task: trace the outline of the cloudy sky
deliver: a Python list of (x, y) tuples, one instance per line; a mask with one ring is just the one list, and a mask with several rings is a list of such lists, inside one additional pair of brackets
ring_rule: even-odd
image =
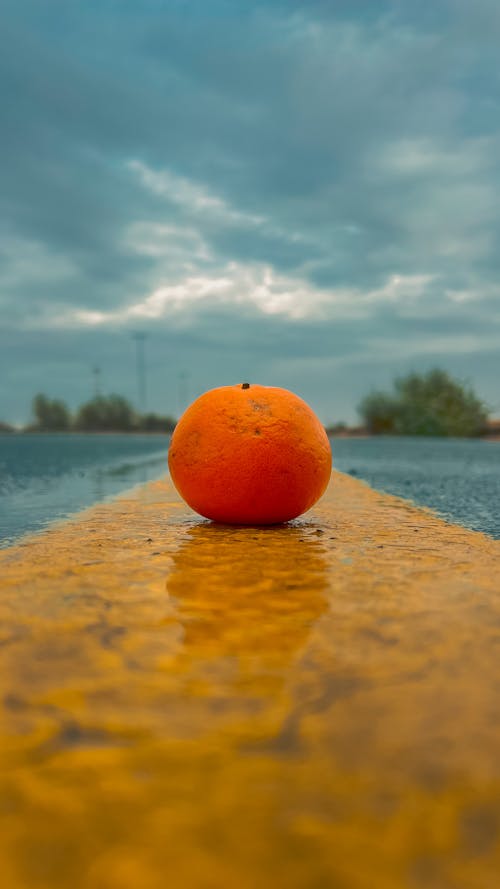
[(180, 403), (213, 386), (246, 380), (288, 387), (307, 399), (325, 422), (356, 419), (356, 405), (370, 387), (387, 387), (396, 374), (438, 365), (471, 383), (500, 415), (500, 3), (496, 0), (391, 0), (140, 0), (3, 0), (0, 36), (1, 137), (0, 142), (0, 419), (27, 420), (32, 395), (39, 389), (74, 406), (93, 394), (93, 366), (101, 367), (102, 390), (137, 397), (133, 332), (146, 332), (148, 407), (177, 414)]

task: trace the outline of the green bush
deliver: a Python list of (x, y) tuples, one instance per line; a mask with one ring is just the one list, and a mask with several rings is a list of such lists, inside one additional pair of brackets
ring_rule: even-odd
[(176, 423), (175, 419), (170, 416), (163, 416), (152, 413), (140, 415), (137, 421), (137, 427), (138, 431), (148, 432), (163, 433), (172, 432), (175, 427)]
[(132, 431), (135, 426), (135, 413), (129, 402), (124, 397), (114, 394), (107, 396), (97, 396), (79, 408), (75, 422), (75, 428), (80, 431)]
[(32, 409), (35, 420), (33, 431), (49, 432), (68, 431), (71, 424), (71, 416), (66, 404), (62, 401), (51, 399), (40, 393), (34, 397), (32, 404)]
[(363, 399), (358, 410), (368, 431), (374, 434), (385, 434), (470, 437), (481, 435), (484, 431), (488, 417), (486, 407), (469, 386), (454, 380), (445, 372), (436, 368), (425, 374), (411, 373), (395, 380), (393, 393), (372, 392)]

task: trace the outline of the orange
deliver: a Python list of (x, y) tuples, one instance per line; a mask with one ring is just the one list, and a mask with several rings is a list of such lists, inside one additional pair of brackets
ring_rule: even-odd
[(233, 524), (273, 524), (287, 521), (300, 515), (312, 506), (326, 489), (331, 473), (332, 461), (329, 441), (323, 426), (312, 410), (300, 397), (282, 388), (244, 383), (213, 389), (205, 393), (189, 406), (179, 421), (173, 433), (168, 458), (172, 480), (181, 496), (195, 511), (214, 521)]

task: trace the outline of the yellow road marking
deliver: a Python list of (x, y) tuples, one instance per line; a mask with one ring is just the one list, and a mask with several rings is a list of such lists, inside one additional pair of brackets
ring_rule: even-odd
[(181, 504), (168, 481), (152, 484), (0, 552), (0, 884), (3, 889), (268, 889), (405, 889), (497, 889), (500, 868), (500, 542), (448, 524), (406, 502), (376, 492), (346, 476), (335, 474), (327, 495), (309, 514), (288, 526), (269, 528), (227, 528), (202, 521)]

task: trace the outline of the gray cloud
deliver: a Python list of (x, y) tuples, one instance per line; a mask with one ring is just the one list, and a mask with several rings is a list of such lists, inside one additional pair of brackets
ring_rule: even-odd
[(191, 2), (127, 4), (47, 4), (7, 2), (0, 57), (5, 134), (0, 145), (0, 178), (3, 224), (0, 251), (0, 294), (4, 334), (0, 371), (0, 414), (22, 420), (32, 391), (43, 387), (75, 403), (88, 392), (91, 364), (106, 364), (107, 387), (134, 391), (130, 330), (148, 329), (152, 406), (175, 411), (178, 370), (190, 369), (192, 391), (246, 376), (299, 389), (328, 420), (339, 411), (350, 419), (360, 390), (398, 370), (433, 362), (454, 369), (465, 364), (485, 397), (494, 402), (493, 341), (499, 326), (498, 270), (500, 120), (495, 36), (500, 34), (499, 6), (492, 1), (441, 0), (428, 9), (405, 3)]

